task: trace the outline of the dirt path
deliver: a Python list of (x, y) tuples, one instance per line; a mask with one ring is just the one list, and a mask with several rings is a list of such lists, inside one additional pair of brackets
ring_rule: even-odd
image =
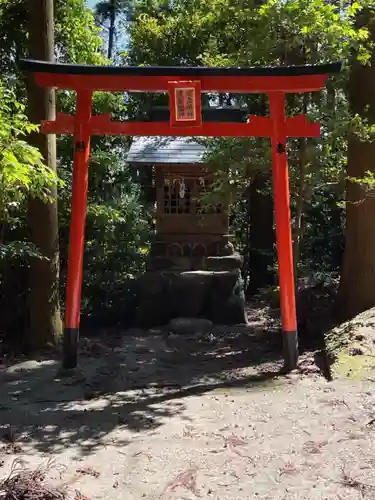
[(307, 359), (308, 375), (295, 373), (283, 378), (275, 375), (282, 364), (275, 354), (278, 350), (278, 334), (270, 328), (260, 344), (254, 329), (237, 329), (234, 333), (227, 329), (204, 337), (164, 336), (156, 331), (146, 335), (131, 331), (111, 346), (86, 341), (86, 356), (81, 357), (82, 374), (72, 378), (56, 377), (58, 362), (54, 360), (26, 361), (3, 370), (0, 382), (0, 420), (3, 443), (0, 459), (0, 476), (5, 476), (17, 456), (32, 467), (52, 456), (67, 469), (52, 474), (52, 480), (58, 483), (67, 483), (72, 491), (79, 490), (93, 500), (120, 500), (215, 499), (219, 500), (266, 499), (375, 499), (375, 420), (375, 396), (371, 380), (359, 382), (336, 380), (328, 383)]

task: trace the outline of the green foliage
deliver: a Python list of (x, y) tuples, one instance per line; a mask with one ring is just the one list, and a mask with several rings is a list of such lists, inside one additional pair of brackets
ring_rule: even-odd
[[(152, 0), (139, 3), (136, 18), (131, 30), (131, 42), (127, 60), (134, 64), (184, 64), (218, 66), (239, 66), (297, 64), (314, 64), (341, 59), (345, 65), (341, 74), (330, 78), (326, 90), (308, 97), (292, 96), (287, 99), (287, 114), (292, 115), (307, 111), (308, 119), (322, 123), (321, 139), (304, 141), (303, 168), (301, 173), (301, 141), (289, 140), (289, 156), (291, 179), (292, 210), (296, 209), (296, 200), (301, 192), (304, 202), (304, 235), (301, 251), (302, 265), (315, 271), (320, 266), (336, 271), (340, 264), (343, 245), (342, 221), (347, 151), (347, 135), (351, 130), (365, 138), (373, 135), (372, 129), (365, 121), (350, 115), (347, 94), (348, 70), (353, 53), (364, 64), (369, 63), (371, 46), (367, 27), (357, 26), (356, 19), (358, 12), (372, 2), (345, 2), (318, 0), (249, 0), (215, 0), (208, 2), (201, 0), (175, 0), (171, 9), (167, 0)], [(217, 182), (222, 184), (222, 189), (216, 189), (217, 196), (225, 189), (230, 194), (233, 228), (240, 248), (246, 248), (248, 232), (243, 229), (247, 219), (243, 214), (244, 207), (240, 200), (247, 189), (252, 172), (271, 168), (270, 141), (255, 139), (225, 139), (202, 140), (208, 148), (207, 159), (217, 168)], [(251, 113), (267, 115), (267, 101), (255, 95), (227, 95), (233, 104), (247, 104)], [(371, 189), (370, 180), (366, 179), (367, 186)], [(225, 173), (229, 166), (229, 178)], [(329, 221), (328, 227), (324, 227), (325, 221)]]
[(193, 1), (189, 2), (175, 2), (171, 9), (169, 0), (163, 0), (144, 3), (140, 3), (136, 12), (136, 18), (130, 30), (131, 39), (129, 50), (129, 55), (133, 64), (168, 65), (195, 65), (201, 55), (202, 46), (207, 45), (215, 33), (211, 30), (212, 19), (215, 18), (215, 5), (211, 11), (211, 3)]
[(47, 203), (52, 201), (50, 190), (58, 184), (58, 179), (54, 172), (43, 163), (43, 159), (39, 151), (26, 142), (27, 135), (37, 131), (37, 127), (29, 123), (24, 113), (24, 106), (17, 101), (13, 92), (4, 88), (0, 81), (0, 223), (2, 228), (0, 243), (3, 243), (6, 226), (10, 223), (11, 217), (18, 213), (29, 197), (36, 197)]
[(28, 241), (26, 218), (27, 200), (33, 197), (39, 198), (46, 203), (52, 202), (51, 190), (61, 185), (55, 173), (44, 164), (40, 152), (26, 142), (30, 133), (37, 132), (37, 127), (29, 122), (24, 114), (24, 105), (16, 99), (14, 92), (8, 88), (0, 81), (0, 295), (8, 300), (1, 301), (0, 318), (0, 339), (5, 332), (13, 341), (20, 338), (27, 324), (28, 310), (27, 292), (28, 288), (28, 267), (31, 259), (44, 259), (37, 247)]
[[(350, 2), (315, 0), (173, 0), (144, 0), (137, 2), (117, 0), (117, 12), (131, 13), (132, 25), (128, 25), (129, 15), (116, 24), (117, 35), (130, 38), (129, 47), (122, 57), (123, 64), (148, 65), (205, 65), (234, 66), (319, 63), (339, 59), (345, 61), (342, 74), (330, 79), (325, 90), (305, 100), (298, 96), (287, 97), (287, 113), (292, 115), (307, 111), (309, 119), (321, 122), (323, 140), (289, 141), (289, 152), (293, 214), (300, 193), (304, 200), (304, 231), (300, 255), (303, 272), (337, 271), (340, 265), (343, 242), (343, 206), (348, 132), (359, 134), (364, 140), (372, 140), (374, 132), (365, 119), (351, 116), (347, 95), (348, 69), (353, 52), (363, 64), (369, 64), (368, 30), (355, 24), (357, 13), (370, 3), (363, 0)], [(134, 307), (135, 277), (143, 270), (151, 236), (152, 210), (144, 194), (150, 186), (150, 179), (134, 173), (124, 160), (130, 138), (96, 137), (92, 139), (92, 154), (89, 173), (89, 205), (87, 217), (83, 303), (84, 314), (95, 317), (122, 321)], [(20, 100), (2, 86), (0, 90), (0, 205), (2, 232), (0, 259), (26, 258), (37, 250), (27, 243), (27, 226), (24, 205), (28, 196), (38, 196), (48, 203), (50, 188), (59, 181), (44, 165), (41, 156), (25, 142), (28, 133), (36, 130), (26, 121)], [(244, 195), (254, 171), (271, 169), (270, 141), (261, 139), (228, 139), (202, 140), (208, 147), (207, 159), (216, 166), (217, 174), (213, 192), (205, 199), (207, 203), (218, 203), (224, 192), (230, 195), (232, 227), (239, 249), (245, 251), (248, 244), (248, 205)], [(55, 38), (57, 59), (62, 62), (108, 64), (103, 54), (103, 31), (109, 18), (108, 2), (100, 2), (95, 16), (83, 0), (56, 0)], [(24, 83), (17, 73), (16, 60), (27, 54), (26, 2), (19, 0), (0, 0), (0, 65), (3, 81), (21, 97), (24, 93)], [(72, 179), (73, 141), (69, 136), (58, 137), (58, 172), (64, 183), (59, 183), (59, 216), (62, 271), (62, 290), (65, 283)], [(141, 111), (146, 102), (166, 103), (166, 95), (129, 96), (100, 93), (94, 94), (94, 113), (111, 113), (113, 119), (124, 119)], [(251, 113), (268, 115), (268, 102), (258, 95), (225, 95), (226, 99), (236, 105), (247, 105)], [(67, 113), (74, 113), (75, 95), (69, 92), (58, 92), (58, 109)], [(366, 174), (363, 179), (348, 179), (372, 192), (374, 185), (373, 174)], [(17, 281), (21, 287), (15, 291), (24, 301), (24, 291), (28, 285), (22, 271)], [(213, 93), (208, 99), (216, 102), (219, 96)], [(302, 150), (304, 157), (303, 169), (300, 163)], [(8, 267), (7, 282), (12, 282)]]
[[(99, 35), (100, 29), (95, 25), (94, 16), (91, 10), (87, 8), (85, 0), (55, 0), (55, 54), (58, 61), (67, 62), (97, 64), (106, 64), (101, 51), (102, 40)], [(28, 2), (21, 0), (0, 0), (0, 65), (3, 79), (11, 79), (12, 83), (19, 86), (21, 82), (16, 82), (14, 78), (17, 71), (17, 62), (19, 58), (26, 57), (28, 52), (27, 41), (27, 10)]]
[(90, 203), (87, 217), (86, 268), (85, 275), (87, 287), (85, 295), (86, 299), (86, 310), (89, 315), (102, 318), (109, 318), (113, 321), (130, 321), (134, 312), (134, 281), (137, 275), (144, 269), (145, 260), (147, 256), (150, 236), (150, 227), (147, 215), (140, 204), (139, 193), (135, 190), (114, 203), (103, 205)]
[(17, 59), (25, 53), (25, 45), (26, 39), (25, 35), (26, 29), (26, 2), (23, 0), (0, 0), (0, 65), (2, 78), (7, 79), (13, 75), (15, 68)]
[[(1, 208), (1, 234), (3, 239), (0, 243), (0, 292), (12, 306), (0, 309), (0, 338), (3, 333), (22, 335), (27, 326), (28, 308), (27, 296), (29, 257), (43, 258), (35, 247), (28, 242), (27, 213), (26, 199), (30, 196), (40, 196), (48, 203), (50, 187), (59, 185), (59, 224), (61, 267), (61, 297), (65, 297), (66, 268), (68, 249), (73, 157), (73, 139), (70, 135), (57, 137), (59, 181), (44, 165), (39, 153), (27, 144), (27, 132), (37, 131), (25, 119), (22, 98), (25, 94), (24, 81), (18, 72), (16, 61), (27, 54), (27, 3), (20, 0), (0, 1), (0, 66), (5, 84), (0, 89), (0, 142)], [(87, 218), (83, 299), (83, 315), (102, 320), (131, 318), (131, 311), (134, 307), (134, 278), (143, 268), (150, 238), (150, 216), (132, 172), (122, 158), (129, 144), (129, 138), (107, 137), (93, 137), (89, 176), (89, 204)], [(97, 64), (107, 64), (108, 60), (102, 54), (101, 30), (96, 26), (93, 13), (83, 0), (56, 0), (55, 5), (55, 26), (56, 58), (62, 62)], [(123, 94), (98, 93), (94, 95), (94, 113), (111, 113), (114, 119), (123, 118), (129, 111)], [(59, 111), (75, 114), (75, 94), (71, 92), (57, 92), (57, 107)]]
[(340, 273), (342, 255), (344, 247), (344, 236), (345, 214), (344, 207), (338, 201), (338, 197), (336, 192), (328, 187), (324, 187), (314, 191), (307, 205), (305, 212), (304, 236), (301, 247), (301, 275), (307, 275), (309, 271), (319, 275), (326, 272)]
[[(93, 143), (92, 159), (90, 165), (88, 212), (87, 214), (83, 298), (83, 310), (84, 314), (102, 321), (129, 321), (134, 310), (134, 278), (143, 270), (150, 240), (150, 214), (141, 196), (140, 190), (132, 178), (132, 172), (122, 160), (122, 142), (115, 147), (116, 142), (109, 139), (103, 138)], [(65, 283), (71, 192), (71, 169), (64, 165), (60, 170), (65, 182), (64, 189), (60, 191), (59, 215), (61, 239), (60, 250), (62, 261), (62, 287)], [(61, 157), (69, 166), (68, 159), (72, 149), (70, 141)]]
[(99, 35), (100, 29), (95, 25), (94, 16), (91, 10), (86, 7), (84, 0), (59, 0), (57, 3), (57, 18), (55, 23), (56, 35), (56, 50), (59, 59), (63, 62), (93, 64), (105, 64), (106, 62), (101, 50), (102, 42)]

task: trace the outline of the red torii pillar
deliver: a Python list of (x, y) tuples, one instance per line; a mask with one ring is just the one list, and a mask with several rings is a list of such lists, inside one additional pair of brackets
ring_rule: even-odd
[[(274, 199), (282, 320), (284, 360), (286, 370), (293, 370), (298, 364), (298, 343), (293, 261), (287, 155), (286, 142), (288, 137), (316, 137), (320, 135), (320, 124), (309, 123), (304, 115), (285, 118), (285, 94), (317, 91), (324, 87), (328, 74), (340, 72), (341, 62), (314, 66), (233, 68), (183, 67), (106, 67), (60, 64), (27, 60), (20, 63), (23, 69), (34, 73), (36, 81), (40, 86), (76, 91), (76, 117), (58, 113), (55, 121), (47, 121), (42, 124), (42, 132), (57, 134), (74, 134), (75, 149), (74, 162), (65, 318), (63, 364), (64, 368), (71, 369), (77, 366), (83, 263), (85, 223), (87, 202), (89, 156), (90, 156), (90, 135), (192, 136), (271, 137), (272, 147)], [(91, 116), (93, 91), (123, 91), (168, 92), (170, 100), (170, 122), (153, 123), (145, 122), (112, 122), (109, 115)], [(230, 123), (202, 122), (200, 93), (212, 91), (238, 93), (266, 93), (269, 97), (270, 117), (250, 116), (247, 123)]]

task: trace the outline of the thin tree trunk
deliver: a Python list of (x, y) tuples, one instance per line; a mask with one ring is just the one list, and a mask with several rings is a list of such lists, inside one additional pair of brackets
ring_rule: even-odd
[[(364, 190), (358, 183), (348, 182), (347, 191), (345, 247), (342, 273), (337, 302), (337, 313), (341, 319), (346, 319), (375, 305), (375, 197), (366, 195)], [(371, 125), (375, 124), (375, 50), (373, 50), (371, 65), (361, 66), (357, 60), (353, 60), (349, 84), (349, 100), (352, 112), (357, 113), (362, 117), (367, 119)], [(358, 136), (350, 134), (348, 144), (348, 163), (347, 172), (349, 177), (363, 178), (367, 170), (375, 173), (374, 159), (375, 155), (375, 142), (362, 142)], [(375, 41), (375, 12), (373, 8), (363, 10), (358, 17), (358, 26), (369, 26), (372, 41)]]
[(305, 160), (306, 154), (306, 139), (301, 139), (299, 147), (298, 172), (299, 173), (298, 180), (298, 184), (296, 192), (296, 207), (293, 231), (293, 251), (295, 275), (295, 279), (298, 280), (298, 274), (297, 269), (300, 256), (300, 248), (303, 232), (303, 223), (304, 205), (305, 171), (306, 164)]
[[(58, 289), (59, 273), (58, 229), (57, 202), (47, 204), (32, 198), (29, 203), (28, 217), (32, 240), (46, 259), (40, 260), (34, 259), (31, 264), (30, 273), (30, 298), (29, 302), (30, 312), (30, 323), (28, 343), (31, 348), (40, 348), (56, 341), (62, 335), (62, 325), (60, 313)], [(29, 33), (30, 57), (34, 59), (51, 61), (54, 57), (53, 14), (53, 0), (28, 0), (29, 16)], [(55, 118), (55, 96), (53, 90), (43, 89), (36, 85), (31, 75), (27, 83), (29, 119), (34, 123), (40, 124), (42, 120), (50, 120)], [(30, 139), (31, 144), (39, 149), (43, 156), (47, 165), (52, 169), (56, 170), (56, 139), (54, 135), (33, 134)], [(52, 196), (57, 197), (55, 189)]]
[[(249, 184), (245, 190), (244, 195), (246, 202), (246, 239), (246, 244), (243, 251), (243, 258), (242, 275), (245, 281), (246, 285), (246, 294), (249, 295), (251, 291), (249, 287), (250, 281), (250, 275), (251, 271), (250, 266), (250, 252), (251, 248), (250, 237), (251, 213), (251, 182), (252, 180), (250, 175), (248, 172), (248, 176), (250, 180)], [(246, 169), (249, 170), (249, 168)], [(231, 221), (230, 224), (231, 227)]]
[[(298, 264), (300, 256), (300, 248), (303, 235), (303, 219), (305, 203), (305, 179), (307, 160), (307, 139), (302, 137), (299, 141), (298, 155), (298, 173), (296, 193), (296, 208), (293, 232), (293, 248), (294, 266), (296, 284), (298, 280)], [(308, 95), (304, 94), (303, 98), (302, 113), (307, 114)]]
[(113, 54), (114, 43), (115, 31), (116, 9), (116, 0), (110, 0), (110, 22), (109, 33), (108, 54), (108, 59), (112, 60)]

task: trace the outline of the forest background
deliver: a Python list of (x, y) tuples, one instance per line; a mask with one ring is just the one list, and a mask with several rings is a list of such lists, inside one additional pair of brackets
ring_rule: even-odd
[[(343, 320), (375, 305), (375, 213), (374, 182), (375, 66), (374, 62), (375, 8), (372, 1), (262, 0), (109, 0), (87, 5), (84, 0), (55, 0), (54, 5), (54, 56), (57, 61), (86, 64), (228, 66), (312, 64), (343, 60), (343, 73), (330, 79), (324, 92), (304, 96), (292, 95), (287, 101), (288, 114), (306, 112), (308, 117), (323, 124), (321, 138), (289, 140), (289, 155), (295, 264), (298, 289), (329, 287), (336, 299), (333, 314)], [(46, 0), (0, 0), (0, 343), (25, 348), (41, 348), (61, 337), (68, 242), (73, 156), (72, 137), (45, 138), (37, 132), (45, 96), (18, 69), (18, 59), (45, 53), (49, 41), (37, 35), (41, 16), (36, 1), (45, 7), (42, 15), (49, 15)], [(136, 278), (144, 269), (153, 232), (153, 169), (134, 169), (125, 162), (131, 137), (94, 137), (92, 144), (86, 236), (82, 314), (84, 323), (129, 326), (133, 323), (137, 293)], [(278, 293), (272, 204), (270, 142), (259, 139), (207, 139), (207, 159), (216, 167), (216, 184), (210, 202), (224, 193), (231, 198), (230, 223), (235, 245), (244, 256), (243, 274), (249, 300), (259, 296), (277, 301)], [(94, 112), (110, 112), (114, 118), (134, 117), (163, 100), (148, 96), (95, 93)], [(245, 105), (266, 115), (268, 103), (258, 95), (213, 95), (221, 105)], [(60, 111), (74, 113), (74, 94), (57, 91), (55, 104)], [(229, 182), (224, 181), (224, 169), (230, 167)]]

